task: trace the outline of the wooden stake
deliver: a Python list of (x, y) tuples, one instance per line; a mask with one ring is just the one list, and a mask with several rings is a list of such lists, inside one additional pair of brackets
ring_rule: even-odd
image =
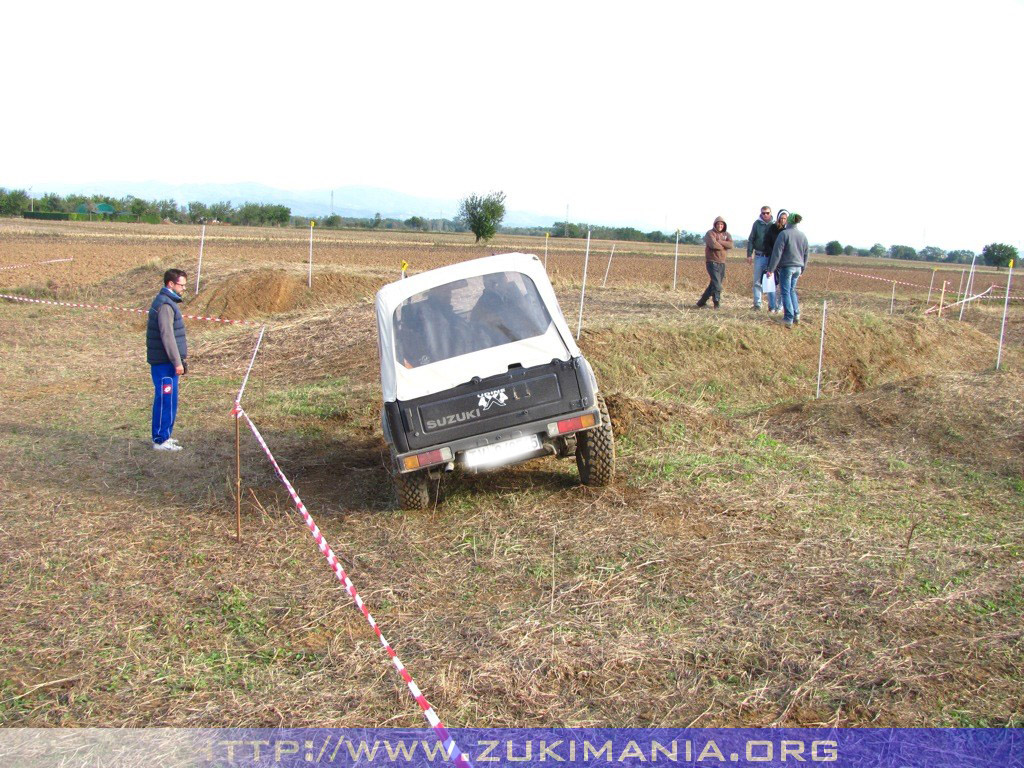
[(945, 290), (946, 290), (947, 281), (944, 280), (942, 283), (938, 312), (938, 317), (942, 317), (942, 311), (943, 307)]

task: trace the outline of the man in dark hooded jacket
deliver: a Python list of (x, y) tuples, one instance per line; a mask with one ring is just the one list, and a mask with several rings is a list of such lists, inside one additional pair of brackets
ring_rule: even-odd
[(725, 276), (725, 264), (727, 251), (733, 249), (733, 241), (731, 236), (727, 231), (726, 221), (720, 216), (715, 219), (713, 228), (707, 232), (704, 238), (706, 267), (711, 282), (695, 305), (700, 308), (705, 307), (708, 300), (712, 298), (714, 308), (719, 308), (721, 299), (722, 284)]
[[(767, 245), (768, 232), (774, 227), (770, 206), (762, 206), (759, 217), (753, 224), (747, 242), (747, 262), (753, 266), (753, 310), (760, 310), (762, 305), (762, 280), (772, 251)], [(770, 293), (770, 309), (774, 309), (774, 301)]]
[(187, 283), (186, 271), (171, 268), (164, 273), (164, 286), (154, 299), (148, 314), (147, 329), (147, 361), (150, 365), (155, 392), (152, 414), (152, 437), (154, 450), (179, 451), (183, 448), (171, 435), (175, 423), (178, 404), (178, 380), (187, 370), (187, 345), (183, 315), (178, 307)]

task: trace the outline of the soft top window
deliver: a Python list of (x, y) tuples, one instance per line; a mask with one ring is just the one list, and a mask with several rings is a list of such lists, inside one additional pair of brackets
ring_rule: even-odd
[(496, 272), (443, 284), (414, 295), (402, 302), (394, 312), (395, 349), (397, 361), (409, 369), (485, 349), (542, 335), (547, 331), (552, 321), (532, 279), (519, 272)]

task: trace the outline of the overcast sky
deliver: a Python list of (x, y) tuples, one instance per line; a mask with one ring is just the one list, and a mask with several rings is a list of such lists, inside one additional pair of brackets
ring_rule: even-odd
[(259, 3), (18, 3), (6, 8), (0, 34), (6, 65), (0, 185), (45, 191), (47, 184), (106, 181), (259, 182), (293, 191), (367, 184), (423, 196), (458, 199), (470, 192), (505, 191), (508, 207), (570, 219), (657, 229), (705, 230), (722, 214), (736, 237), (746, 236), (761, 204), (801, 211), (811, 241), (837, 240), (865, 247), (875, 242), (978, 250), (990, 241), (1021, 243), (1022, 111), (1024, 5), (1013, 0), (935, 1), (628, 3), (517, 2)]

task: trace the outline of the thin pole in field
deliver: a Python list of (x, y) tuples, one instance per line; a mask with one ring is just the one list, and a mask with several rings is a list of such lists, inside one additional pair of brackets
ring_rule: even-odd
[(675, 246), (675, 250), (672, 291), (675, 291), (677, 284), (678, 252), (679, 239), (680, 235), (680, 230), (676, 229)]
[(1010, 294), (1010, 285), (1012, 278), (1013, 262), (1012, 258), (1009, 262), (1009, 269), (1007, 281), (1006, 296), (1004, 302), (1004, 310), (1002, 319), (999, 343), (997, 357), (996, 370), (999, 370), (1001, 362), (1001, 354), (1002, 352), (1007, 313)]
[(251, 371), (252, 369), (265, 332), (265, 324), (260, 328), (260, 333), (249, 364), (237, 397), (235, 403), (240, 407), (241, 400)]
[(941, 318), (944, 301), (944, 297), (948, 281), (943, 280), (942, 284), (938, 310), (938, 317)]
[(579, 312), (578, 327), (576, 337), (577, 341), (580, 338), (582, 323), (585, 292), (589, 256), (591, 231), (588, 227), (587, 241), (586, 245), (584, 269)]
[(892, 295), (889, 315), (893, 315), (895, 297), (896, 283), (894, 280), (892, 288)]
[(607, 265), (606, 270), (602, 284), (602, 288), (606, 286), (607, 279), (614, 254), (616, 244), (613, 243), (609, 257)]
[(550, 233), (546, 231), (545, 235), (545, 239), (544, 262), (545, 270), (547, 270), (548, 262), (548, 246), (550, 237)]
[(241, 539), (241, 517), (240, 510), (241, 488), (240, 449), (239, 423), (241, 415), (241, 400), (265, 332), (265, 324), (260, 328), (260, 333), (240, 389), (235, 401), (235, 406), (232, 410), (232, 415), (235, 422), (236, 475), (236, 541), (240, 543)]
[(240, 427), (239, 423), (240, 419), (239, 415), (233, 411), (233, 419), (235, 423), (236, 484), (236, 543), (240, 543), (241, 539), (241, 518), (240, 509), (241, 487), (240, 452)]
[(819, 359), (817, 381), (817, 385), (815, 399), (820, 398), (820, 396), (823, 356), (823, 352), (825, 333), (827, 310), (827, 300), (823, 300), (823, 305), (822, 318), (821, 337), (819, 351)]
[(929, 287), (928, 296), (926, 300), (926, 305), (930, 303), (930, 299), (937, 270), (937, 268), (933, 268), (932, 274)]
[(966, 269), (961, 271), (961, 276), (957, 291), (957, 301), (961, 300), (961, 291), (963, 286), (964, 278), (966, 273)]
[[(966, 285), (964, 291), (964, 299), (971, 295), (971, 291), (973, 287), (973, 282), (975, 271), (975, 265), (977, 257), (975, 253), (968, 274)], [(965, 308), (968, 302), (964, 301), (961, 305), (961, 308), (958, 320), (962, 320)]]
[(310, 220), (309, 247), (309, 257), (308, 280), (308, 286), (311, 290), (312, 284), (312, 272), (313, 250), (313, 231), (315, 223), (313, 220)]
[[(964, 289), (964, 298), (966, 299), (974, 289), (974, 274), (975, 276), (974, 266), (978, 259), (978, 254), (975, 254), (971, 261), (971, 270), (967, 274), (967, 285)], [(958, 319), (964, 319), (964, 311), (967, 307), (968, 303), (966, 300), (961, 306), (961, 315)]]
[(195, 294), (198, 295), (200, 287), (200, 283), (202, 262), (205, 237), (206, 224), (203, 222), (201, 232), (201, 238), (197, 272)]

